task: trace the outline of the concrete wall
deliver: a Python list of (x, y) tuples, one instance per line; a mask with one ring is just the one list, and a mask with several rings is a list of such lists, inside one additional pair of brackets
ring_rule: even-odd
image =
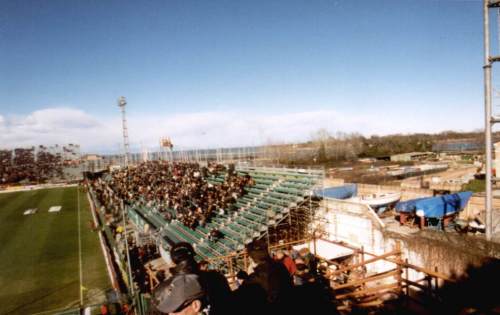
[[(412, 183), (399, 186), (400, 185), (380, 185), (357, 183), (358, 190), (358, 194), (365, 195), (373, 194), (378, 193), (401, 192), (402, 196), (402, 200), (406, 200), (424, 197), (433, 197), (433, 190), (431, 189), (418, 188), (411, 184)], [(329, 178), (324, 180), (324, 187), (328, 187), (339, 186), (346, 184), (343, 179)]]
[[(485, 197), (484, 193), (479, 193), (472, 196), (466, 208), (460, 213), (460, 217), (464, 219), (468, 218), (473, 219), (474, 217), (479, 215), (485, 211)], [(493, 198), (492, 202), (492, 209), (500, 209), (500, 198)]]
[[(389, 246), (385, 241), (383, 233), (383, 224), (375, 213), (368, 206), (364, 205), (340, 200), (329, 199), (324, 201), (322, 228), (326, 231), (327, 236), (330, 240), (344, 242), (359, 248), (363, 247), (366, 251), (377, 254), (382, 254), (393, 249), (385, 250)], [(367, 271), (374, 273), (389, 270), (395, 267), (392, 263), (381, 261), (367, 266)]]
[(333, 178), (329, 177), (331, 178), (325, 178), (323, 182), (323, 187), (331, 187), (340, 186), (344, 185), (345, 181), (344, 179), (340, 178)]
[[(500, 258), (500, 244), (487, 242), (480, 238), (472, 236), (465, 236), (453, 233), (425, 230), (421, 231), (417, 229), (413, 230), (402, 228), (398, 232), (398, 225), (389, 228), (381, 223), (371, 215), (368, 207), (361, 205), (350, 205), (346, 202), (332, 199), (324, 202), (324, 207), (321, 211), (323, 220), (321, 224), (330, 240), (347, 242), (357, 247), (362, 247), (367, 251), (379, 255), (390, 251), (395, 248), (396, 242), (400, 242), (403, 255), (403, 259), (407, 259), (410, 264), (426, 268), (450, 276), (462, 274), (469, 265), (478, 265), (488, 257)], [(393, 268), (392, 264), (383, 262), (367, 266), (369, 272), (379, 272)], [(421, 280), (425, 274), (415, 271), (409, 270), (409, 280)]]
[(449, 183), (443, 182), (441, 183), (431, 183), (429, 186), (430, 189), (435, 190), (440, 190), (444, 191), (457, 192), (461, 190), (462, 188), (462, 184), (460, 183)]
[(401, 187), (396, 185), (392, 186), (390, 185), (382, 185), (362, 184), (358, 184), (358, 194), (363, 194), (361, 195), (368, 194), (380, 193), (397, 192), (401, 192), (402, 196), (401, 200), (406, 200), (418, 198), (423, 197), (433, 196), (433, 191), (428, 189), (415, 188), (405, 187)]

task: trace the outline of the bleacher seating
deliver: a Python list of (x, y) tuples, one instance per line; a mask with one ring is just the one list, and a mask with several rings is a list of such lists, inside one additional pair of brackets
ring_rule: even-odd
[(48, 151), (46, 147), (40, 145), (39, 147), (21, 148), (16, 148), (13, 150), (0, 150), (0, 184), (16, 184), (21, 182), (34, 183), (43, 183), (51, 180), (64, 178), (63, 167), (63, 161), (60, 154), (56, 154)]
[[(243, 249), (245, 245), (257, 238), (264, 237), (270, 226), (274, 226), (287, 217), (292, 208), (303, 202), (315, 185), (319, 184), (322, 179), (321, 173), (303, 172), (281, 169), (277, 170), (260, 168), (237, 169), (239, 175), (249, 174), (256, 184), (251, 187), (245, 188), (246, 194), (237, 199), (228, 209), (224, 209), (224, 213), (219, 213), (203, 226), (198, 226), (193, 230), (174, 219), (169, 223), (157, 211), (143, 207), (130, 207), (128, 216), (140, 227), (144, 227), (145, 223), (160, 233), (167, 247), (178, 242), (185, 241), (193, 244), (199, 259), (209, 259), (227, 255)], [(224, 182), (224, 174), (219, 174), (207, 178), (208, 182), (214, 185), (218, 185)], [(216, 230), (222, 233), (222, 237), (213, 240), (210, 236), (211, 230)]]

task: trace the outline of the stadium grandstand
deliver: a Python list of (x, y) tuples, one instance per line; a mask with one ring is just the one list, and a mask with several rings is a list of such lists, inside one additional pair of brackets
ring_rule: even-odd
[(80, 150), (79, 145), (71, 144), (62, 146), (58, 145), (52, 146), (46, 146), (42, 145), (25, 148), (4, 149), (0, 150), (0, 185), (23, 184), (38, 184), (53, 181), (80, 178), (79, 173), (81, 173), (79, 168)]
[[(305, 239), (311, 239), (313, 233), (310, 229), (315, 210), (320, 205), (312, 191), (322, 187), (325, 173), (321, 170), (239, 166), (212, 163), (178, 162), (155, 160), (102, 172), (86, 173), (85, 183), (111, 250), (111, 254), (121, 277), (120, 281), (129, 291), (140, 314), (147, 313), (154, 290), (172, 271), (163, 266), (173, 266), (170, 251), (178, 245), (189, 244), (194, 248), (196, 262), (208, 264), (211, 270), (216, 270), (229, 279), (235, 279), (236, 274), (247, 272), (249, 265), (248, 247), (257, 242), (267, 243), (266, 247), (279, 246), (291, 249), (290, 244), (303, 243)], [(315, 264), (311, 253), (304, 250), (302, 254), (308, 263)], [(309, 267), (300, 274), (305, 278), (312, 275), (316, 267)], [(161, 256), (161, 268), (156, 268)], [(295, 259), (302, 259), (297, 251)]]
[[(313, 189), (322, 184), (324, 174), (321, 171), (242, 167), (225, 166), (218, 164), (209, 164), (205, 167), (195, 163), (171, 163), (163, 161), (153, 161), (126, 169), (122, 169), (92, 180), (88, 183), (94, 199), (112, 219), (107, 224), (115, 227), (122, 222), (121, 211), (122, 203), (130, 219), (141, 232), (147, 232), (153, 235), (165, 251), (178, 242), (187, 242), (194, 245), (197, 255), (197, 260), (209, 260), (214, 267), (221, 268), (227, 267), (226, 262), (217, 259), (243, 250), (245, 246), (254, 240), (264, 238), (270, 244), (288, 242), (304, 238), (308, 232), (307, 228), (313, 217), (313, 209), (316, 205), (311, 193)], [(243, 267), (242, 262), (235, 261), (235, 266)]]

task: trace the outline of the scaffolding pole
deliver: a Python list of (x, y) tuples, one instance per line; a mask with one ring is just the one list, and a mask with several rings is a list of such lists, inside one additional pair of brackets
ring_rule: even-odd
[(490, 242), (492, 235), (492, 139), (491, 135), (492, 131), (492, 121), (491, 98), (491, 73), (492, 61), (490, 57), (490, 43), (489, 20), (489, 16), (490, 0), (483, 0), (484, 28), (484, 87), (485, 109), (485, 164), (486, 186), (485, 209), (486, 207), (486, 239)]

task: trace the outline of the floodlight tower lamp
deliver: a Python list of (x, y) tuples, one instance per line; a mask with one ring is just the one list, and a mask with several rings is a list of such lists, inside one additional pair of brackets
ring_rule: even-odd
[(128, 166), (129, 156), (129, 146), (128, 131), (126, 117), (125, 108), (127, 103), (125, 97), (121, 96), (118, 100), (118, 105), (121, 109), (122, 115), (122, 127), (123, 131), (124, 151), (124, 162), (125, 166)]

